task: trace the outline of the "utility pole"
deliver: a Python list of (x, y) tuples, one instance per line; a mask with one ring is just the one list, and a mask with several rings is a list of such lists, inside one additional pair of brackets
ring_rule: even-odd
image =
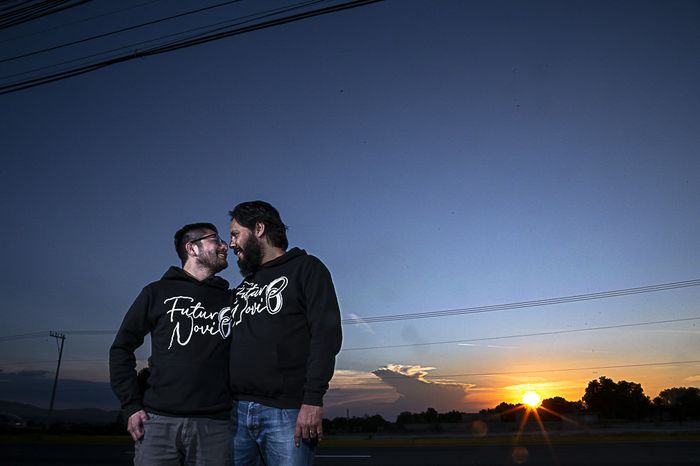
[(56, 338), (56, 341), (60, 340), (59, 354), (56, 372), (53, 387), (49, 410), (49, 413), (46, 425), (46, 430), (48, 431), (50, 427), (52, 417), (55, 398), (62, 356), (63, 349), (65, 338), (65, 334), (57, 332), (50, 332), (50, 336)]

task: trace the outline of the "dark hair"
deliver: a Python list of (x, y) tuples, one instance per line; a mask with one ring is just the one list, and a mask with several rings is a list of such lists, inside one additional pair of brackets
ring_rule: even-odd
[(286, 234), (287, 227), (282, 221), (279, 213), (273, 206), (266, 202), (259, 200), (239, 203), (234, 209), (229, 212), (230, 218), (249, 230), (254, 230), (256, 223), (262, 223), (265, 227), (265, 234), (273, 246), (286, 250), (288, 246), (288, 242)]
[(205, 234), (204, 230), (212, 230), (218, 234), (216, 226), (211, 223), (198, 223), (188, 224), (179, 229), (175, 234), (174, 239), (174, 243), (177, 254), (180, 259), (183, 267), (188, 257), (188, 255), (185, 247), (186, 243), (191, 241)]

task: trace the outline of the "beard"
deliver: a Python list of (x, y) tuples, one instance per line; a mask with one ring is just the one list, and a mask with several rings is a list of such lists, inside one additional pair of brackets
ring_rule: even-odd
[(253, 237), (249, 237), (245, 244), (240, 248), (243, 253), (243, 257), (238, 259), (237, 263), (241, 274), (243, 277), (247, 277), (257, 271), (261, 263), (262, 255), (260, 245), (257, 239)]
[(212, 272), (212, 275), (217, 273), (228, 267), (228, 263), (226, 258), (222, 258), (218, 256), (218, 251), (214, 250), (201, 255), (196, 259), (198, 263)]

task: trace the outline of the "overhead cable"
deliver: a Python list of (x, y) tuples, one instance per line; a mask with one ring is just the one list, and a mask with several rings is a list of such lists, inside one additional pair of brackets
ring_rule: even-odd
[(132, 26), (96, 35), (70, 42), (54, 46), (25, 53), (8, 58), (0, 59), (0, 63), (3, 63), (40, 54), (75, 45), (121, 33), (133, 30), (171, 20), (190, 15), (240, 2), (242, 0), (230, 0), (225, 2), (185, 12)]
[(135, 51), (130, 54), (48, 75), (16, 82), (0, 86), (0, 95), (11, 93), (49, 83), (88, 73), (106, 67), (138, 58), (157, 55), (210, 42), (237, 35), (306, 19), (313, 17), (354, 8), (378, 2), (383, 0), (355, 0), (344, 3), (301, 13), (256, 24), (192, 39), (179, 41), (174, 43), (141, 51)]
[[(639, 363), (634, 363), (610, 365), (562, 368), (508, 371), (478, 372), (450, 374), (421, 374), (419, 380), (427, 378), (436, 379), (450, 379), (460, 377), (493, 376), (512, 375), (535, 374), (546, 373), (583, 371), (609, 369), (636, 368), (641, 367), (652, 367), (682, 365), (700, 364), (700, 360), (680, 360), (678, 361), (670, 361)], [(380, 380), (389, 379), (411, 378), (418, 379), (415, 375), (404, 374), (392, 371), (389, 372), (395, 372), (391, 374), (383, 374)], [(362, 382), (356, 383), (351, 382), (346, 385), (355, 385), (363, 384)]]
[(700, 279), (669, 283), (615, 290), (536, 300), (502, 304), (444, 310), (415, 313), (409, 313), (379, 316), (347, 318), (342, 320), (342, 324), (363, 324), (404, 320), (419, 319), (491, 312), (568, 303), (648, 293), (691, 287), (700, 286)]
[[(263, 11), (215, 23), (157, 37), (129, 44), (81, 57), (31, 69), (10, 75), (0, 76), (0, 80), (21, 76), (48, 69), (83, 61), (100, 56), (111, 54), (113, 55), (108, 59), (117, 58), (120, 54), (112, 53), (126, 50), (137, 50), (146, 44), (151, 44), (152, 46), (169, 44), (165, 39), (169, 39), (198, 31), (206, 30), (188, 38), (199, 37), (205, 34), (224, 29), (226, 27), (236, 26), (249, 23), (253, 21), (303, 8), (324, 0), (313, 0), (282, 7)], [(228, 26), (219, 27), (224, 24)]]
[(690, 318), (684, 318), (634, 323), (572, 329), (543, 332), (497, 336), (477, 338), (416, 343), (360, 347), (343, 348), (342, 352), (351, 351), (399, 348), (448, 344), (469, 343), (475, 342), (519, 338), (534, 337), (594, 331), (624, 328), (635, 327), (700, 320), (700, 317), (692, 317)]
[[(688, 280), (686, 281), (676, 282), (586, 294), (563, 297), (486, 306), (408, 314), (399, 314), (388, 316), (342, 319), (341, 324), (346, 325), (372, 323), (377, 322), (407, 320), (419, 318), (427, 318), (498, 311), (502, 310), (519, 308), (534, 307), (564, 303), (599, 299), (676, 289), (700, 285), (700, 280)], [(651, 325), (699, 319), (695, 317), (627, 324), (622, 324), (615, 326), (599, 327), (598, 329), (614, 328), (628, 326)], [(67, 330), (62, 333), (76, 335), (102, 335), (115, 334), (117, 330)], [(20, 335), (0, 336), (0, 341), (6, 341), (15, 339), (32, 338), (48, 335), (48, 331)], [(468, 340), (456, 340), (454, 341), (430, 343), (435, 344), (466, 342)], [(587, 330), (580, 329), (555, 331), (559, 333), (563, 333)], [(499, 336), (495, 338), (512, 338), (526, 335)], [(536, 337), (541, 334), (531, 334)], [(551, 332), (542, 332), (546, 334)]]
[(55, 1), (47, 0), (38, 2), (26, 7), (22, 7), (0, 14), (0, 29), (4, 29), (28, 22), (88, 3), (90, 0), (65, 0)]
[(545, 369), (539, 370), (526, 370), (516, 371), (494, 372), (472, 373), (448, 374), (425, 375), (426, 378), (448, 378), (472, 376), (489, 376), (504, 375), (527, 374), (558, 372), (580, 371), (587, 370), (613, 369), (639, 367), (666, 366), (673, 365), (700, 364), (700, 360), (685, 360), (681, 361), (672, 361), (658, 362), (625, 364), (602, 366), (595, 366), (568, 368)]
[(33, 32), (20, 35), (2, 40), (0, 40), (0, 43), (10, 42), (29, 37), (42, 34), (59, 29), (94, 20), (100, 18), (112, 15), (126, 11), (138, 8), (154, 3), (159, 2), (164, 0), (150, 0), (145, 2), (123, 8), (92, 16), (78, 20), (60, 24), (52, 27)]

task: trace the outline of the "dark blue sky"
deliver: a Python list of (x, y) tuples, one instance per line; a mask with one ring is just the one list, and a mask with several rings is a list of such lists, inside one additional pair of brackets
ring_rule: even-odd
[[(139, 59), (60, 82), (2, 96), (2, 243), (6, 246), (0, 336), (48, 330), (115, 330), (139, 289), (177, 261), (170, 238), (182, 224), (210, 220), (227, 233), (227, 211), (240, 201), (262, 198), (277, 206), (290, 227), (290, 242), (322, 258), (333, 273), (344, 317), (422, 312), (554, 297), (700, 278), (700, 216), (700, 117), (700, 3), (696, 1), (389, 1), (268, 29), (154, 57)], [(626, 330), (594, 332), (471, 346), (444, 345), (342, 352), (337, 383), (357, 406), (420, 406), (435, 383), (408, 387), (370, 374), (380, 368), (406, 374), (413, 384), (425, 374), (464, 374), (537, 368), (586, 367), (698, 359), (700, 345), (694, 321)], [(345, 348), (418, 343), (697, 317), (699, 290), (693, 288), (637, 296), (488, 314), (345, 327)], [(110, 3), (97, 2), (21, 27), (0, 31), (4, 57), (196, 8), (201, 2), (154, 2), (129, 12), (14, 40), (20, 35), (110, 11)], [(525, 384), (576, 400), (595, 373), (588, 371), (562, 374), (449, 378), (449, 402), (459, 409), (480, 408), (509, 397)], [(129, 35), (0, 65), (0, 78), (35, 67), (284, 4), (246, 1)], [(106, 381), (106, 354), (112, 335), (68, 336), (65, 376), (92, 381)], [(0, 341), (0, 367), (5, 371), (52, 370), (56, 353), (53, 338)], [(605, 373), (643, 383), (653, 397), (661, 388), (697, 384), (700, 367), (686, 364), (672, 369)], [(235, 285), (240, 280), (235, 264), (222, 274)], [(333, 394), (339, 410), (348, 399)]]

